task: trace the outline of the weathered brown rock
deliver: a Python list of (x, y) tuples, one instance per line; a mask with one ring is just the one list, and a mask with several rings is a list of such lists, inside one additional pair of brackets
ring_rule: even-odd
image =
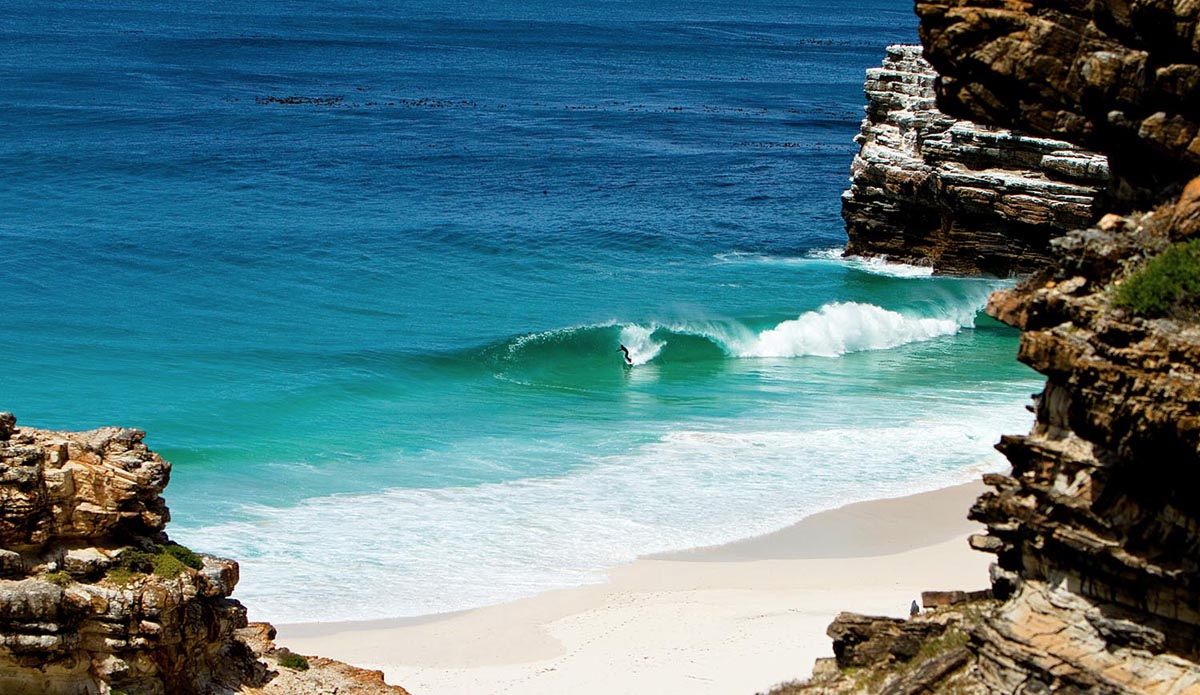
[(170, 517), (160, 494), (169, 481), (170, 464), (148, 450), (142, 442), (145, 433), (134, 429), (107, 428), (81, 433), (56, 433), (26, 428), (13, 429), (14, 420), (4, 427), (9, 433), (0, 442), (0, 546), (12, 550), (33, 551), (52, 542), (146, 536), (161, 531)]
[(1092, 223), (1108, 177), (1107, 159), (1068, 143), (955, 119), (936, 109), (934, 84), (937, 74), (921, 56), (920, 46), (889, 46), (882, 67), (869, 69), (866, 82), (867, 112), (858, 141), (862, 148), (852, 163), (852, 186), (843, 196), (843, 214), (849, 239), (847, 255), (882, 256), (895, 261), (933, 266), (938, 273), (1010, 275), (1026, 273), (1049, 263), (1049, 241), (1069, 230)]
[(1153, 253), (1174, 237), (1172, 224), (1191, 203), (1187, 201), (1094, 229), (1072, 233), (1056, 245), (1065, 253), (1055, 272), (993, 297), (990, 311), (1024, 330), (1019, 357), (1049, 378), (1036, 403), (1037, 423), (1029, 435), (1004, 437), (999, 447), (1013, 464), (1012, 476), (991, 479), (995, 491), (980, 498), (971, 516), (988, 524), (989, 550), (997, 554), (996, 589), (1013, 595), (980, 632), (980, 672), (995, 690), (1032, 678), (1052, 691), (1089, 688), (1115, 692), (1166, 693), (1200, 691), (1200, 505), (1190, 491), (1200, 482), (1200, 327), (1163, 320), (1142, 320), (1112, 308), (1109, 289), (1144, 253)]
[(922, 608), (939, 608), (957, 605), (957, 604), (977, 602), (994, 598), (990, 589), (975, 591), (963, 591), (959, 590), (945, 591), (922, 591)]
[(306, 672), (280, 671), (272, 658), (274, 647), (246, 640), (246, 610), (230, 596), (238, 580), (237, 562), (201, 555), (197, 567), (131, 572), (122, 560), (140, 552), (162, 559), (168, 510), (160, 495), (169, 480), (170, 465), (144, 446), (141, 431), (113, 428), (71, 433), (18, 428), (12, 415), (0, 412), (0, 692), (4, 695), (104, 695), (114, 688), (130, 695), (211, 695), (241, 692), (286, 695), (327, 693), (404, 694), (404, 690), (385, 685), (381, 675), (315, 657)]
[(922, 643), (932, 636), (940, 635), (946, 629), (943, 624), (925, 621), (907, 621), (898, 619), (866, 616), (850, 613), (843, 613), (838, 615), (826, 632), (833, 640), (835, 657), (840, 668), (860, 667), (893, 659), (908, 661), (918, 652)]
[[(1191, 319), (1143, 319), (1113, 305), (1115, 290), (1145, 260), (1200, 230), (1200, 149), (1196, 136), (1200, 117), (1200, 2), (1145, 0), (1094, 2), (982, 0), (917, 0), (926, 55), (942, 75), (938, 103), (956, 115), (1070, 139), (1109, 154), (1121, 209), (1108, 209), (1095, 225), (1068, 233), (1051, 244), (1053, 263), (1013, 289), (994, 294), (987, 311), (1023, 331), (1018, 358), (1046, 376), (1046, 388), (1035, 399), (1036, 424), (1030, 434), (1005, 436), (998, 447), (1012, 463), (1012, 474), (986, 476), (992, 491), (977, 500), (970, 515), (988, 526), (971, 544), (997, 556), (991, 571), (993, 593), (1003, 602), (965, 621), (967, 661), (954, 675), (922, 682), (923, 692), (1022, 695), (1190, 695), (1200, 692), (1200, 497), (1193, 492), (1200, 486), (1200, 324)], [(868, 668), (872, 674), (844, 673), (789, 692), (888, 692), (862, 685), (898, 679), (896, 664)]]
[(772, 695), (931, 695), (937, 693), (960, 695), (983, 695), (987, 692), (974, 672), (975, 658), (969, 647), (970, 632), (983, 616), (996, 609), (995, 601), (980, 601), (928, 611), (906, 621), (842, 613), (829, 628), (838, 660), (818, 661), (810, 681), (785, 684), (772, 691)]
[(329, 659), (318, 657), (305, 657), (306, 670), (297, 670), (281, 664), (280, 659), (291, 652), (274, 645), (275, 627), (265, 623), (253, 623), (239, 633), (240, 637), (264, 663), (269, 678), (266, 684), (260, 688), (248, 688), (242, 691), (248, 695), (408, 695), (404, 689), (386, 684), (381, 671), (362, 669)]
[(1114, 176), (1122, 182), (1117, 195), (1131, 202), (1146, 200), (1168, 188), (1177, 187), (1200, 172), (1200, 40), (1197, 33), (1200, 5), (1188, 0), (1126, 0), (1101, 2), (977, 0), (916, 0), (925, 55), (942, 76), (938, 86), (938, 106), (952, 115), (1071, 141), (1110, 155)]

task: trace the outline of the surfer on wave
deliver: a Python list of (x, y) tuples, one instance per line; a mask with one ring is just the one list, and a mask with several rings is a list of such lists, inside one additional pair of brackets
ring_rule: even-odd
[(621, 344), (618, 351), (624, 353), (624, 358), (626, 365), (632, 365), (633, 363), (628, 348), (622, 344)]

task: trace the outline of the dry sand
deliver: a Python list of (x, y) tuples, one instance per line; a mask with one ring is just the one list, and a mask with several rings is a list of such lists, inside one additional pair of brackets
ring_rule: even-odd
[(750, 695), (784, 681), (807, 676), (816, 657), (833, 655), (825, 629), (835, 615), (842, 610), (903, 617), (922, 590), (985, 588), (990, 556), (969, 550), (965, 536), (980, 529), (964, 517), (983, 485), (971, 484), (898, 499), (862, 503), (815, 515), (782, 531), (725, 545), (648, 558), (612, 570), (607, 583), (549, 592), (524, 600), (459, 613), (415, 619), (280, 626), (278, 643), (303, 654), (320, 654), (384, 672), (388, 682), (404, 686), (415, 695), (485, 695), (504, 693), (559, 695), (595, 695), (624, 692)]

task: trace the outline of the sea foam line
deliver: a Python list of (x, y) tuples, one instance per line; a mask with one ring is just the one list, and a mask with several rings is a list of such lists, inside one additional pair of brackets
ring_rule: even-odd
[[(446, 612), (510, 600), (555, 588), (600, 581), (606, 569), (645, 554), (718, 543), (770, 531), (807, 515), (853, 501), (909, 493), (962, 482), (1004, 464), (991, 448), (999, 432), (1027, 430), (1029, 418), (1019, 402), (973, 405), (892, 427), (830, 428), (798, 432), (779, 429), (768, 422), (744, 422), (745, 431), (680, 429), (619, 455), (590, 458), (582, 471), (552, 478), (530, 478), (471, 487), (394, 489), (372, 494), (315, 497), (289, 508), (255, 507), (244, 510), (244, 520), (176, 531), (178, 538), (197, 549), (237, 558), (243, 566), (237, 596), (256, 608), (255, 618), (292, 622), (362, 619)], [(476, 451), (447, 455), (484, 455)]]
[(803, 265), (815, 262), (833, 262), (853, 269), (872, 274), (896, 278), (927, 278), (933, 276), (934, 270), (933, 266), (904, 263), (889, 260), (886, 255), (867, 258), (860, 256), (845, 256), (845, 247), (833, 247), (821, 249), (814, 249), (801, 256), (779, 256), (753, 253), (733, 252), (715, 254), (714, 258), (722, 263), (751, 263), (773, 265)]

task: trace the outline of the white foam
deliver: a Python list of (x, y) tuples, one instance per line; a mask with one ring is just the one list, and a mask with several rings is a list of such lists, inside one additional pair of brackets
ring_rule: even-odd
[(809, 258), (836, 261), (844, 261), (845, 247), (831, 247), (823, 249), (814, 249), (805, 254)]
[(831, 262), (860, 271), (877, 275), (903, 279), (932, 277), (935, 269), (930, 265), (909, 264), (890, 260), (886, 255), (868, 258), (859, 256), (845, 256), (844, 246), (812, 250), (801, 256), (776, 256), (764, 254), (734, 252), (715, 254), (714, 258), (723, 264), (748, 263), (774, 265), (801, 265), (817, 262)]
[(845, 250), (842, 246), (824, 249), (818, 249), (808, 252), (808, 257), (819, 260), (834, 261), (857, 270), (877, 275), (898, 278), (924, 278), (933, 276), (934, 270), (931, 265), (922, 265), (903, 263), (889, 260), (886, 255), (867, 258), (859, 256), (845, 256)]
[(909, 264), (889, 261), (886, 256), (867, 258), (851, 256), (844, 259), (845, 263), (851, 267), (873, 274), (898, 278), (920, 278), (933, 276), (934, 268), (930, 266)]
[[(831, 303), (765, 330), (756, 332), (737, 322), (709, 321), (705, 322), (687, 321), (664, 324), (660, 327), (675, 333), (706, 337), (734, 358), (788, 358), (804, 356), (835, 357), (854, 352), (887, 349), (955, 334), (974, 323), (975, 317), (986, 301), (986, 293), (969, 294), (952, 305), (935, 309), (936, 316), (923, 316), (892, 311), (872, 304), (849, 302)], [(658, 324), (648, 327), (628, 326), (627, 331), (635, 328), (652, 333), (658, 328)], [(667, 343), (655, 343), (654, 356)]]
[(654, 340), (652, 336), (657, 326), (642, 326), (634, 324), (629, 324), (622, 327), (620, 334), (620, 342), (629, 350), (629, 358), (633, 365), (642, 365), (653, 359), (658, 355), (665, 343)]
[[(981, 466), (995, 471), (1003, 465), (991, 446), (1001, 432), (1026, 431), (1030, 418), (1011, 393), (1000, 399), (951, 408), (935, 417), (919, 417), (893, 426), (833, 427), (790, 432), (795, 423), (763, 420), (723, 424), (718, 428), (682, 428), (612, 456), (586, 458), (580, 471), (553, 478), (531, 478), (472, 487), (386, 490), (376, 494), (317, 497), (290, 508), (259, 507), (245, 510), (246, 520), (174, 532), (180, 540), (198, 549), (234, 557), (243, 564), (237, 596), (253, 608), (253, 618), (287, 622), (377, 618), (449, 611), (518, 598), (553, 588), (602, 580), (605, 569), (643, 554), (722, 542), (772, 530), (812, 513), (852, 501), (934, 488), (974, 478)], [(486, 458), (495, 451), (494, 443), (472, 451), (449, 451), (445, 456)], [(557, 448), (542, 455), (563, 455)]]
[[(956, 317), (937, 318), (909, 316), (873, 305), (849, 302), (825, 304), (819, 310), (805, 313), (796, 319), (782, 322), (775, 327), (760, 333), (751, 341), (733, 341), (730, 346), (739, 357), (839, 356), (850, 352), (885, 349), (954, 334), (968, 324), (967, 311)], [(972, 321), (975, 312), (968, 313)]]

